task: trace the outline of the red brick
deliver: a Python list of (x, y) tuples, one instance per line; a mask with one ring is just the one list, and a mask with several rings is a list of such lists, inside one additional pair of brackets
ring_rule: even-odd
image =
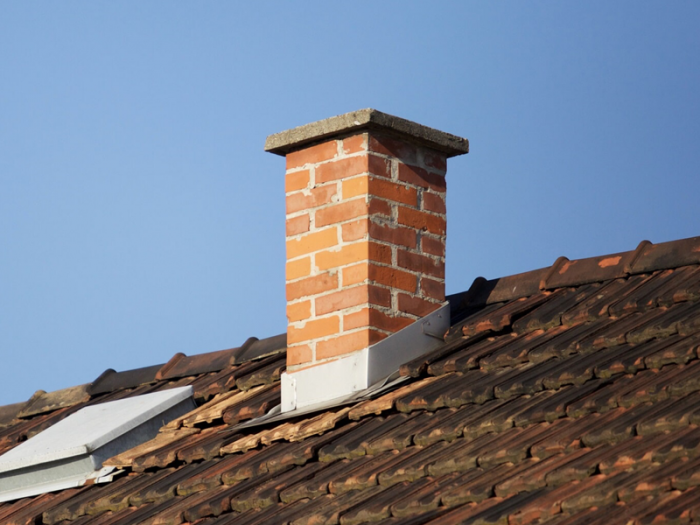
[(444, 240), (440, 239), (436, 239), (423, 234), (421, 237), (421, 251), (425, 253), (442, 257), (446, 256), (445, 255), (445, 247)]
[(292, 325), (288, 325), (287, 336), (287, 343), (290, 344), (309, 341), (320, 338), (329, 336), (339, 332), (340, 320), (339, 316), (332, 316), (327, 318), (313, 319), (305, 322), (303, 326), (299, 328)]
[(423, 162), (426, 167), (434, 169), (443, 173), (446, 172), (447, 167), (446, 162), (446, 155), (436, 152), (428, 151), (424, 152)]
[(342, 180), (342, 199), (347, 200), (359, 196), (367, 196), (369, 192), (369, 175), (361, 175), (348, 179)]
[(344, 330), (350, 330), (365, 327), (370, 327), (389, 332), (394, 333), (413, 323), (412, 319), (405, 317), (393, 317), (373, 308), (363, 308), (362, 310), (348, 314), (343, 315), (343, 326)]
[(315, 309), (316, 315), (321, 315), (365, 304), (374, 304), (378, 306), (388, 306), (391, 300), (389, 290), (373, 285), (362, 284), (333, 293), (321, 296), (315, 299)]
[(310, 174), (309, 170), (300, 171), (291, 173), (287, 173), (285, 177), (285, 192), (288, 193), (295, 191), (301, 190), (307, 188), (310, 182)]
[(296, 217), (290, 218), (286, 220), (286, 235), (289, 236), (297, 235), (299, 234), (308, 232), (310, 227), (310, 219), (308, 214), (304, 214)]
[(368, 285), (369, 291), (369, 303), (374, 305), (387, 307), (391, 307), (391, 292), (389, 289), (380, 287), (381, 286)]
[(369, 227), (369, 234), (372, 239), (378, 240), (413, 249), (417, 247), (417, 233), (414, 229), (397, 226), (397, 227), (386, 226), (374, 222), (370, 222)]
[(342, 227), (342, 240), (345, 242), (355, 241), (363, 238), (368, 234), (369, 226), (369, 219), (366, 218), (343, 224)]
[(348, 354), (365, 348), (383, 339), (386, 335), (374, 330), (364, 329), (324, 341), (319, 341), (316, 345), (316, 360), (324, 359)]
[(305, 320), (311, 318), (311, 301), (307, 300), (302, 302), (296, 303), (292, 303), (287, 305), (287, 316), (288, 322), (292, 323)]
[(315, 227), (321, 227), (342, 222), (365, 215), (369, 214), (369, 207), (365, 198), (358, 198), (350, 201), (346, 201), (318, 210), (315, 215)]
[(403, 225), (410, 226), (419, 230), (424, 230), (437, 235), (445, 235), (446, 231), (446, 221), (444, 217), (416, 210), (402, 206), (398, 207), (398, 223)]
[(289, 214), (310, 209), (312, 208), (331, 203), (333, 198), (337, 193), (337, 184), (331, 184), (314, 188), (306, 194), (302, 191), (291, 193), (286, 196), (286, 213)]
[(417, 206), (417, 193), (416, 189), (412, 188), (376, 177), (369, 177), (369, 184), (368, 193), (373, 196), (400, 203), (412, 206)]
[(351, 266), (342, 269), (342, 286), (344, 287), (366, 281), (369, 277), (369, 265), (365, 262), (363, 262), (358, 264)]
[(424, 192), (422, 198), (422, 209), (442, 214), (446, 214), (446, 207), (444, 199), (439, 195), (432, 193)]
[(394, 333), (408, 326), (414, 322), (413, 320), (407, 317), (394, 316), (389, 316), (377, 310), (373, 310), (373, 312), (370, 316), (372, 326), (378, 329)]
[(287, 259), (292, 259), (299, 256), (315, 252), (323, 249), (332, 247), (338, 244), (338, 235), (337, 228), (333, 227), (327, 229), (309, 233), (298, 238), (287, 240), (286, 245)]
[(315, 255), (315, 264), (321, 270), (331, 269), (366, 260), (389, 264), (391, 263), (391, 247), (372, 242), (359, 241), (352, 244), (345, 245), (339, 249), (331, 250), (320, 252)]
[(368, 172), (368, 157), (364, 155), (340, 159), (317, 166), (315, 170), (315, 180), (317, 184), (327, 182)]
[(310, 346), (305, 344), (290, 346), (287, 348), (286, 361), (288, 366), (296, 365), (311, 362), (313, 359), (313, 354), (312, 350)]
[(374, 198), (370, 198), (369, 203), (369, 211), (370, 215), (384, 215), (390, 218), (391, 214), (391, 205), (386, 201), (380, 199)]
[(418, 281), (416, 275), (405, 271), (387, 266), (381, 266), (370, 264), (368, 275), (369, 280), (395, 289), (399, 289), (413, 293), (417, 292)]
[(403, 250), (398, 250), (397, 255), (397, 262), (400, 267), (423, 274), (429, 275), (440, 279), (444, 279), (445, 266), (443, 261), (437, 261), (429, 257), (420, 254), (408, 252)]
[(351, 154), (356, 153), (367, 150), (367, 133), (357, 135), (353, 136), (343, 139), (343, 150), (344, 154)]
[(368, 172), (374, 175), (390, 178), (391, 176), (391, 160), (369, 154), (368, 157)]
[(403, 162), (413, 164), (417, 163), (417, 149), (412, 145), (404, 141), (380, 135), (370, 134), (368, 149), (370, 151), (397, 158)]
[(370, 327), (370, 312), (374, 310), (368, 308), (364, 308), (359, 311), (343, 315), (343, 326), (344, 330), (352, 330), (357, 328), (366, 327)]
[(440, 307), (440, 304), (432, 302), (408, 295), (403, 293), (398, 293), (398, 308), (401, 312), (405, 312), (422, 318)]
[(438, 192), (446, 192), (446, 181), (444, 176), (431, 173), (421, 168), (400, 163), (398, 167), (398, 176), (399, 180), (419, 187), (428, 188)]
[(289, 170), (308, 164), (313, 164), (329, 160), (335, 157), (337, 153), (337, 142), (335, 140), (315, 145), (286, 155), (286, 169)]
[(440, 301), (445, 301), (445, 285), (444, 281), (439, 281), (423, 276), (420, 281), (420, 285), (421, 293), (426, 297)]
[(375, 197), (412, 206), (417, 206), (417, 189), (399, 184), (374, 176), (360, 176), (343, 181), (342, 192), (343, 200), (359, 196), (364, 196)]
[(322, 315), (358, 305), (369, 303), (369, 288), (365, 285), (359, 285), (336, 292), (315, 298), (315, 309), (316, 315)]
[(304, 277), (310, 275), (311, 271), (311, 261), (310, 257), (305, 257), (286, 262), (286, 280), (290, 281)]
[(319, 275), (291, 283), (286, 283), (286, 297), (287, 301), (292, 301), (307, 296), (315, 295), (324, 292), (334, 290), (338, 288), (338, 278), (337, 274), (324, 273)]

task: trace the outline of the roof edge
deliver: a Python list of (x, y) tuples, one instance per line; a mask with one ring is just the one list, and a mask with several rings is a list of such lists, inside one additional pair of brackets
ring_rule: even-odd
[(482, 277), (476, 277), (468, 291), (453, 296), (456, 309), (508, 301), (530, 296), (540, 291), (566, 287), (578, 286), (662, 270), (671, 269), (700, 263), (700, 236), (654, 244), (645, 240), (640, 242), (636, 249), (625, 252), (572, 260), (560, 257), (550, 266), (522, 273), (489, 280)]

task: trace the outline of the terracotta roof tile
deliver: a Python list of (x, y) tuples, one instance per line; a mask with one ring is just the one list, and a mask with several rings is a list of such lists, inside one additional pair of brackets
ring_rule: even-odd
[(14, 424), (14, 421), (17, 417), (20, 412), (26, 404), (25, 402), (8, 405), (0, 407), (0, 430), (4, 428)]
[(153, 439), (126, 451), (103, 462), (104, 466), (112, 466), (120, 468), (129, 467), (133, 466), (138, 458), (144, 457), (147, 462), (156, 461), (156, 454), (160, 453), (165, 448), (173, 444), (180, 445), (182, 440), (200, 432), (200, 429), (188, 428), (184, 428), (176, 430), (161, 432)]
[(580, 286), (586, 284), (612, 280), (628, 276), (627, 266), (635, 252), (626, 252), (604, 256), (566, 261), (547, 279), (545, 289), (564, 288), (570, 286)]
[(287, 333), (277, 335), (259, 340), (253, 337), (248, 339), (235, 354), (231, 364), (235, 364), (247, 362), (267, 356), (281, 353), (286, 351), (287, 341)]
[(110, 392), (121, 389), (132, 388), (145, 384), (151, 383), (156, 381), (156, 375), (163, 365), (161, 364), (121, 372), (117, 372), (110, 368), (104, 372), (91, 384), (87, 387), (88, 393), (92, 396)]
[(238, 348), (233, 349), (225, 350), (190, 356), (180, 353), (174, 355), (173, 358), (160, 369), (156, 375), (157, 380), (173, 379), (184, 377), (197, 375), (210, 372), (218, 372), (230, 364)]
[(700, 236), (691, 238), (657, 244), (649, 244), (645, 246), (643, 250), (634, 261), (631, 266), (632, 273), (643, 273), (663, 269), (671, 269), (692, 264), (696, 264), (700, 262)]
[(27, 418), (41, 414), (51, 412), (61, 408), (67, 408), (90, 400), (90, 395), (87, 390), (89, 385), (81, 385), (47, 393), (41, 391), (34, 395), (27, 404), (24, 405), (16, 417), (19, 418)]
[(213, 525), (271, 523), (470, 523), (587, 525), (593, 523), (654, 523), (700, 521), (700, 259), (700, 237), (656, 245), (645, 242), (630, 252), (572, 261), (562, 257), (548, 268), (491, 281), (477, 279), (469, 291), (452, 297), (452, 324), (444, 346), (401, 367), (404, 383), (373, 398), (345, 406), (251, 428), (235, 429), (236, 424), (264, 414), (280, 401), (279, 378), (285, 367), (286, 334), (260, 340), (251, 337), (239, 348), (189, 356), (178, 354), (165, 364), (124, 372), (106, 371), (91, 384), (49, 393), (38, 391), (28, 402), (0, 408), (0, 451), (9, 449), (86, 405), (192, 384), (198, 408), (163, 427), (157, 437), (107, 462), (124, 469), (113, 481), (0, 504), (0, 522), (87, 525), (150, 523)]

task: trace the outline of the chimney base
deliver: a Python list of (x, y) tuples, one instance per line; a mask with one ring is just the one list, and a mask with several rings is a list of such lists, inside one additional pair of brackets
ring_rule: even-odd
[(385, 379), (398, 370), (401, 365), (433, 350), (444, 344), (444, 336), (450, 326), (450, 304), (447, 303), (428, 315), (377, 343), (346, 357), (289, 373), (283, 373), (281, 377), (281, 413), (307, 409), (315, 405), (319, 407), (332, 406), (360, 392)]

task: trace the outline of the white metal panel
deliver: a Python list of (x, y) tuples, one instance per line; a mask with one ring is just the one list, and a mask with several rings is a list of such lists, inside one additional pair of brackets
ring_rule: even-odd
[(444, 344), (444, 336), (450, 325), (450, 304), (446, 303), (436, 311), (371, 346), (346, 357), (290, 373), (283, 373), (281, 379), (281, 409), (283, 413), (305, 409), (312, 406), (332, 406), (340, 400), (346, 399), (353, 394), (364, 390), (386, 378), (399, 369), (401, 365), (433, 350)]
[(436, 311), (369, 347), (369, 358), (367, 385), (371, 385), (387, 377), (399, 369), (401, 365), (444, 345), (444, 337), (450, 326), (450, 304), (446, 303)]
[(322, 402), (343, 397), (367, 387), (367, 348), (349, 356), (289, 374), (285, 372), (282, 382), (282, 410), (287, 411), (302, 408)]
[(183, 387), (85, 407), (4, 454), (0, 458), (0, 472), (6, 472), (91, 453), (100, 447), (117, 438), (192, 396), (193, 390), (191, 386)]

